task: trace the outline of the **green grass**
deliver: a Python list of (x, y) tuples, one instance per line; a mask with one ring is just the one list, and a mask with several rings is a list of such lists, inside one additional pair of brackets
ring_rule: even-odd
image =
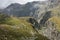
[[(30, 33), (30, 31), (23, 29), (15, 27), (17, 28), (12, 27), (14, 26), (6, 25), (0, 25), (0, 40), (21, 40), (21, 36), (22, 37), (26, 38), (27, 36), (27, 38), (32, 37), (34, 36)], [(34, 40), (50, 40), (48, 38), (44, 37), (44, 36), (39, 34), (35, 34), (34, 38), (35, 37), (38, 37)]]
[(20, 19), (16, 17), (12, 17), (11, 15), (11, 17), (6, 15), (0, 14), (0, 40), (22, 40), (21, 37), (24, 37), (26, 40), (26, 36), (27, 38), (32, 37), (34, 37), (32, 36), (37, 37), (35, 40), (47, 40), (49, 39), (44, 36), (37, 33), (33, 27), (31, 23), (29, 23), (26, 19), (24, 20), (25, 19)]

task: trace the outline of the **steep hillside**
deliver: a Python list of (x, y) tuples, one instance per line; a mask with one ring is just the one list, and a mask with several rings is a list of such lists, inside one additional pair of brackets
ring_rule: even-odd
[(51, 40), (60, 40), (59, 36), (60, 38), (60, 6), (58, 5), (57, 7), (49, 11), (47, 11), (45, 16), (43, 16), (42, 21), (39, 23), (43, 25), (41, 26), (43, 26), (41, 31), (39, 32), (43, 32), (41, 34), (46, 36), (47, 37)]
[(60, 31), (60, 17), (53, 17), (48, 20), (50, 21), (54, 24), (51, 25), (55, 26), (58, 31)]
[(42, 12), (42, 15), (39, 20), (41, 25), (45, 24), (46, 21), (49, 21), (47, 20), (55, 16), (60, 17), (60, 6), (58, 5), (57, 7), (50, 9), (49, 8), (46, 12)]
[(2, 14), (0, 14), (0, 40), (50, 40), (48, 38), (40, 34), (33, 28), (32, 24), (25, 20), (22, 19), (24, 18), (17, 19), (19, 18), (15, 17), (10, 16), (12, 17)]

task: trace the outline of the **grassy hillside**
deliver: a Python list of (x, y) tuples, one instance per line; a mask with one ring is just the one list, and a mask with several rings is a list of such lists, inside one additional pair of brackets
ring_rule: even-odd
[(51, 21), (59, 32), (60, 30), (60, 17), (53, 17), (48, 20)]
[(12, 17), (11, 15), (11, 17), (6, 15), (0, 14), (0, 40), (28, 40), (32, 37), (33, 40), (48, 40), (48, 38), (46, 38), (46, 37), (42, 35), (37, 33), (33, 27), (32, 24), (27, 21), (23, 19), (20, 19), (16, 17)]
[(47, 20), (51, 22), (52, 22), (54, 26), (55, 26), (58, 31), (60, 31), (60, 6), (57, 6), (57, 7), (51, 10), (51, 15), (52, 17)]

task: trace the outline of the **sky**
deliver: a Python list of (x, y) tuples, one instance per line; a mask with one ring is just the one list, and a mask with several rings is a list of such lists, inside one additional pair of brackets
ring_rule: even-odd
[(11, 4), (12, 3), (17, 3), (24, 4), (28, 2), (35, 1), (46, 1), (44, 0), (0, 0), (0, 8), (3, 8)]

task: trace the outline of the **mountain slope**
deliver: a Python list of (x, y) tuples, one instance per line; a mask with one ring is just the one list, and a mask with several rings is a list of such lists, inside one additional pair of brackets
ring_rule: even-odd
[[(3, 10), (2, 12), (5, 14), (16, 16), (21, 17), (25, 16), (29, 16), (34, 17), (37, 21), (37, 19), (40, 20), (41, 16), (42, 15), (44, 15), (42, 13), (48, 11), (50, 9), (54, 8), (59, 5), (59, 0), (49, 0), (45, 1), (42, 2), (40, 1), (36, 1), (25, 3), (27, 4), (22, 5), (18, 3), (13, 3)], [(46, 13), (44, 13), (44, 14), (45, 14)]]
[(18, 3), (14, 3), (10, 5), (2, 11), (4, 12), (2, 13), (7, 13), (9, 15), (20, 16), (18, 17), (25, 16), (31, 16), (35, 15), (35, 11), (39, 10), (37, 9), (42, 9), (40, 11), (44, 10), (45, 8), (46, 6), (47, 8), (47, 3), (45, 2), (33, 1), (35, 2), (30, 2), (24, 5), (22, 5)]
[[(36, 40), (50, 40), (48, 38), (36, 32), (37, 31), (33, 28), (32, 24), (27, 21), (22, 19), (23, 18), (20, 19), (16, 17), (12, 17), (11, 15), (11, 17), (7, 15), (1, 14), (0, 15), (0, 40), (31, 40), (29, 39)], [(3, 17), (3, 15), (4, 15), (4, 16)], [(3, 21), (3, 19), (4, 19), (4, 20)]]
[[(60, 40), (59, 36), (60, 38), (60, 5), (57, 6), (57, 7), (51, 10), (50, 9), (50, 13), (48, 10), (48, 14), (49, 14), (48, 16), (46, 11), (46, 15), (42, 18), (42, 22), (41, 22), (43, 27), (42, 28), (41, 32), (43, 32), (41, 34), (46, 36), (47, 37), (51, 40)], [(47, 20), (47, 18), (48, 18), (48, 19)]]

